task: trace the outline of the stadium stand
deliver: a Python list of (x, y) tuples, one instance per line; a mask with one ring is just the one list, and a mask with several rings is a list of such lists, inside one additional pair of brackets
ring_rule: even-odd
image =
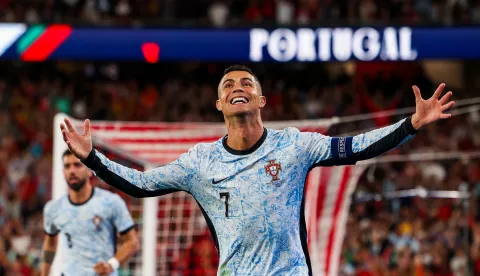
[(7, 22), (25, 22), (29, 23), (50, 22), (55, 22), (97, 25), (127, 25), (214, 26), (218, 27), (237, 26), (256, 24), (286, 25), (331, 24), (436, 24), (448, 25), (455, 24), (475, 24), (480, 22), (480, 5), (478, 1), (434, 0), (411, 1), (383, 0), (345, 0), (335, 1), (289, 0), (254, 0), (246, 1), (240, 0), (192, 1), (152, 0), (144, 0), (140, 2), (129, 0), (72, 0), (24, 1), (3, 0), (0, 4), (0, 20)]

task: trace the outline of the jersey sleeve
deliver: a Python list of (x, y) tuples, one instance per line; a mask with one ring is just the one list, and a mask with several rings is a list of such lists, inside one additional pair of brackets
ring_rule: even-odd
[(52, 206), (53, 203), (50, 200), (45, 206), (43, 212), (43, 225), (45, 233), (51, 236), (56, 236), (59, 232), (58, 228), (55, 226), (54, 221), (54, 216), (53, 212), (54, 210)]
[(308, 162), (310, 166), (354, 165), (357, 161), (373, 158), (389, 151), (399, 146), (413, 137), (417, 132), (412, 126), (410, 118), (406, 118), (392, 125), (381, 128), (354, 136), (346, 137), (332, 137), (310, 132), (299, 132), (296, 138), (299, 145), (305, 152)]
[(108, 159), (108, 158), (96, 150), (92, 150), (87, 158), (81, 161), (94, 172), (96, 176), (100, 178), (108, 184), (133, 197), (150, 197), (162, 195), (178, 191), (184, 191), (189, 192), (193, 182), (197, 180), (197, 174), (200, 160), (198, 156), (196, 146), (183, 154), (175, 161), (167, 165), (143, 172), (130, 168), (126, 167)]
[(124, 200), (119, 196), (115, 194), (112, 206), (113, 214), (112, 220), (115, 227), (121, 235), (126, 233), (131, 230), (134, 226), (134, 222), (129, 211), (127, 206)]

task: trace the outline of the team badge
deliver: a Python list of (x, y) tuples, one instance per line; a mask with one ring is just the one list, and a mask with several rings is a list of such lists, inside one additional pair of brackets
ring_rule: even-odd
[(92, 221), (95, 225), (96, 226), (96, 230), (100, 230), (101, 229), (100, 226), (103, 220), (100, 216), (96, 215), (92, 218)]
[(278, 176), (280, 172), (282, 169), (280, 163), (275, 163), (275, 160), (270, 160), (268, 165), (265, 166), (266, 173), (270, 174), (270, 175), (272, 178), (272, 182), (275, 181), (279, 180)]

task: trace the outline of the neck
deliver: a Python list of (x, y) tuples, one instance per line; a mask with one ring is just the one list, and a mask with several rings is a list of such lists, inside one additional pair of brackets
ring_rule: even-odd
[(254, 146), (257, 141), (262, 137), (264, 130), (263, 124), (261, 118), (258, 113), (254, 115), (248, 115), (240, 117), (233, 117), (225, 120), (228, 133), (227, 144), (230, 148), (237, 150), (246, 150)]
[(88, 183), (87, 183), (78, 191), (74, 191), (76, 190), (70, 189), (68, 190), (69, 196), (70, 201), (75, 204), (82, 204), (86, 202), (90, 197), (93, 191), (93, 187)]

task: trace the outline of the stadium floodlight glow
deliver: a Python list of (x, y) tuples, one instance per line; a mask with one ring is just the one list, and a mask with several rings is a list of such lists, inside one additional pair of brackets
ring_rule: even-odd
[(27, 28), (26, 24), (16, 23), (4, 23), (0, 24), (0, 58), (6, 50), (10, 48), (15, 41), (25, 32)]

